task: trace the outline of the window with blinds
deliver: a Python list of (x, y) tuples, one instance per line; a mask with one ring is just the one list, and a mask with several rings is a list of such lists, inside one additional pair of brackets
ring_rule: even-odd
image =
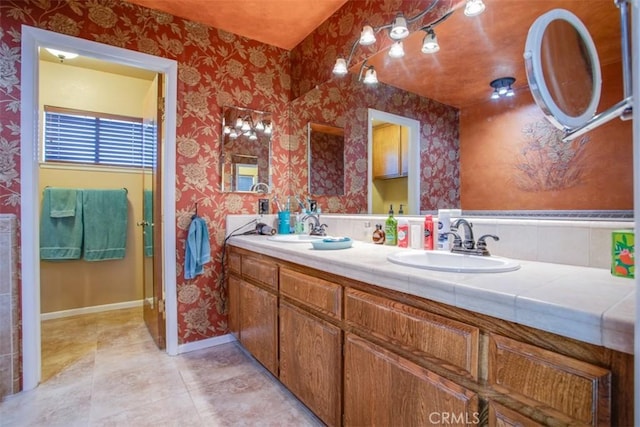
[(45, 106), (44, 141), (44, 162), (67, 162), (98, 165), (129, 167), (154, 167), (156, 151), (156, 127), (151, 125), (143, 125), (142, 119), (122, 116)]

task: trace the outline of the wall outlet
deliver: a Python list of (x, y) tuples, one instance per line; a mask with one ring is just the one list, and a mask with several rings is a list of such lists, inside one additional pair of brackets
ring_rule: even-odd
[(262, 198), (258, 200), (258, 214), (261, 215), (269, 214), (269, 199), (266, 199)]

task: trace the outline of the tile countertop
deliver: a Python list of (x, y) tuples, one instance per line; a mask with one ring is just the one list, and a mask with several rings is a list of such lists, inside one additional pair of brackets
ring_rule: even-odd
[(520, 260), (521, 268), (513, 272), (469, 274), (433, 271), (394, 264), (387, 260), (387, 255), (397, 251), (411, 250), (401, 248), (354, 241), (353, 247), (341, 250), (314, 250), (310, 243), (285, 243), (269, 241), (265, 236), (236, 236), (229, 239), (229, 244), (276, 258), (435, 301), (536, 328), (589, 343), (632, 354), (634, 349), (635, 297), (635, 281), (612, 276), (609, 270)]

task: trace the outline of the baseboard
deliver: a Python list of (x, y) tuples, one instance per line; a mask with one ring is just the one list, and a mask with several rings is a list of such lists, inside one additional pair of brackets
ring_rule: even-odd
[(41, 321), (46, 320), (55, 319), (74, 316), (115, 310), (128, 308), (141, 307), (143, 306), (143, 300), (136, 300), (134, 301), (129, 301), (125, 302), (101, 305), (86, 307), (46, 313), (41, 313), (40, 317)]
[(206, 339), (188, 343), (179, 345), (178, 348), (178, 354), (180, 354), (203, 349), (220, 345), (235, 341), (237, 339), (231, 334), (224, 335)]

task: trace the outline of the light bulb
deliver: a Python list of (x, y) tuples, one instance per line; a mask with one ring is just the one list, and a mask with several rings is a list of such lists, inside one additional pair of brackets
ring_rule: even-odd
[(400, 40), (405, 38), (409, 35), (409, 31), (407, 26), (407, 22), (403, 14), (400, 11), (397, 15), (393, 23), (393, 25), (390, 31), (390, 37), (395, 40)]
[(230, 126), (224, 126), (224, 134), (230, 135), (229, 134), (231, 133), (231, 129)]
[(514, 91), (510, 86), (507, 91), (505, 96), (508, 97), (513, 97), (515, 95)]
[(494, 100), (499, 98), (501, 96), (498, 93), (498, 92), (495, 88), (493, 92), (492, 91), (491, 99), (493, 99)]
[(508, 89), (506, 89), (508, 88), (503, 86), (498, 89), (498, 93), (501, 97), (502, 96), (506, 94)]
[(334, 66), (333, 70), (333, 74), (340, 75), (345, 75), (349, 72), (348, 71), (345, 59), (342, 58), (338, 58)]
[(272, 124), (270, 123), (265, 126), (264, 132), (266, 135), (270, 135), (272, 132)]
[(388, 53), (390, 57), (395, 58), (399, 58), (403, 57), (405, 53), (403, 48), (403, 44), (402, 41), (396, 41), (398, 42), (394, 42)]
[(375, 43), (376, 42), (376, 38), (372, 27), (368, 25), (365, 25), (362, 30), (359, 42), (360, 45), (367, 46)]
[(243, 132), (247, 132), (247, 131), (251, 130), (251, 125), (250, 127), (249, 121), (245, 120), (242, 125), (241, 128), (241, 129)]
[(440, 49), (434, 30), (429, 30), (429, 32), (425, 35), (421, 51), (426, 54), (438, 52)]
[(264, 123), (261, 121), (259, 121), (255, 127), (256, 131), (264, 131)]
[(255, 132), (256, 131), (251, 131), (250, 135), (249, 136), (249, 140), (257, 140), (257, 136)]
[(363, 82), (367, 84), (374, 84), (378, 83), (377, 74), (373, 66), (369, 66), (369, 67), (366, 72), (364, 77)]
[(230, 131), (229, 138), (234, 139), (236, 139), (238, 136), (237, 130), (233, 129)]
[(470, 17), (475, 16), (480, 14), (485, 10), (485, 6), (482, 0), (467, 0), (467, 1), (464, 12), (465, 15)]
[(235, 123), (235, 127), (236, 129), (240, 129), (243, 125), (243, 120), (241, 118), (237, 118)]

